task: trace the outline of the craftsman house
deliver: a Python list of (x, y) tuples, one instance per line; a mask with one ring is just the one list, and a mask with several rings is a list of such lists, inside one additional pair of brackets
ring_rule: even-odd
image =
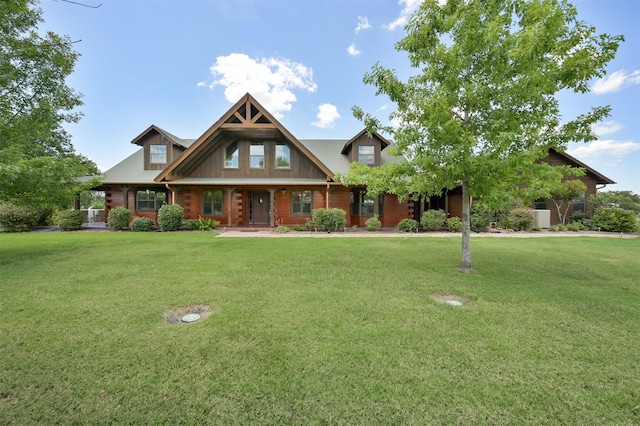
[[(226, 227), (270, 226), (304, 224), (316, 208), (341, 208), (347, 212), (347, 226), (363, 226), (368, 218), (377, 213), (385, 227), (392, 227), (404, 218), (419, 218), (424, 209), (435, 208), (445, 209), (450, 216), (461, 216), (461, 193), (456, 188), (426, 202), (407, 201), (400, 203), (395, 195), (388, 194), (371, 198), (364, 187), (346, 187), (336, 180), (336, 173), (347, 173), (351, 162), (358, 162), (375, 166), (401, 160), (384, 151), (391, 143), (376, 132), (368, 136), (365, 129), (349, 140), (298, 140), (250, 95), (245, 95), (197, 139), (182, 139), (152, 125), (133, 140), (140, 149), (106, 172), (101, 188), (105, 191), (107, 211), (117, 206), (124, 206), (137, 215), (156, 219), (158, 209), (165, 203), (182, 205), (186, 218), (211, 217)], [(552, 152), (550, 160), (567, 163), (587, 169), (587, 175), (583, 178), (589, 189), (586, 195), (596, 192), (596, 185), (605, 185), (613, 182), (564, 153)]]

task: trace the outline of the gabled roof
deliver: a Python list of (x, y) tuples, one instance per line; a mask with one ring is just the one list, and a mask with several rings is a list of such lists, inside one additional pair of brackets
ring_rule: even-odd
[(334, 178), (334, 172), (324, 164), (304, 145), (296, 138), (252, 96), (248, 92), (207, 130), (177, 159), (156, 177), (155, 182), (169, 181), (183, 177), (184, 171), (192, 168), (200, 162), (212, 148), (220, 137), (231, 133), (241, 135), (245, 133), (252, 136), (281, 137), (302, 152), (312, 162), (327, 175), (328, 180)]
[(164, 136), (174, 144), (180, 147), (187, 148), (193, 143), (194, 139), (183, 139), (176, 136), (154, 125), (151, 125), (144, 131), (130, 142), (132, 143), (141, 146), (143, 145), (143, 140), (147, 135), (151, 133), (156, 132)]
[(597, 184), (615, 184), (616, 182), (598, 172), (592, 168), (585, 164), (581, 162), (572, 156), (564, 152), (559, 151), (553, 148), (552, 147), (549, 151), (558, 155), (568, 162), (567, 163), (573, 166), (585, 169), (586, 173), (592, 177), (596, 180)]
[[(344, 139), (338, 140), (312, 140), (302, 139), (299, 141), (303, 144), (328, 167), (332, 170), (334, 174), (340, 173), (345, 174), (350, 171), (350, 162), (348, 156), (344, 153), (339, 153), (345, 143)], [(393, 162), (405, 161), (403, 157), (398, 157), (390, 155), (387, 150), (380, 153), (380, 165)]]
[(104, 173), (103, 183), (112, 184), (147, 184), (154, 183), (154, 178), (158, 175), (158, 170), (144, 170), (144, 156), (143, 149), (140, 149)]
[[(348, 141), (346, 143), (342, 149), (341, 154), (348, 154), (349, 150), (351, 149), (351, 145), (359, 138), (368, 132), (366, 128), (361, 131), (358, 134)], [(376, 131), (372, 132), (372, 137), (380, 140), (381, 144), (381, 150), (384, 150), (391, 143)]]

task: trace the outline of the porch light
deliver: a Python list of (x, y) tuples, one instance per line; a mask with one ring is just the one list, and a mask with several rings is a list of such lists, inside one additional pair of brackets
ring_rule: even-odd
[(286, 194), (286, 190), (284, 187), (281, 191), (283, 198)]

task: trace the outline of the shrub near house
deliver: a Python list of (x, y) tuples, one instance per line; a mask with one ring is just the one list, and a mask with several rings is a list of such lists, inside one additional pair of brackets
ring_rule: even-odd
[(131, 211), (127, 209), (122, 206), (117, 206), (109, 211), (107, 219), (108, 224), (111, 229), (116, 230), (122, 230), (128, 227), (131, 219)]
[(83, 216), (81, 210), (63, 210), (55, 213), (53, 217), (53, 221), (55, 225), (59, 227), (60, 230), (64, 231), (79, 230), (82, 226)]

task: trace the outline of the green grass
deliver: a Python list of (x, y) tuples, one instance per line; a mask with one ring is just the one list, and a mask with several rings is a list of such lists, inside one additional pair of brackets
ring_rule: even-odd
[[(0, 423), (228, 424), (640, 424), (640, 239), (597, 238), (473, 239), (474, 274), (459, 274), (460, 242), (458, 238), (215, 238), (209, 233), (77, 233), (0, 235)], [(210, 305), (212, 316), (189, 325), (170, 325), (163, 318), (164, 311), (196, 304)], [(435, 302), (432, 295), (459, 295), (467, 304), (458, 308)]]

